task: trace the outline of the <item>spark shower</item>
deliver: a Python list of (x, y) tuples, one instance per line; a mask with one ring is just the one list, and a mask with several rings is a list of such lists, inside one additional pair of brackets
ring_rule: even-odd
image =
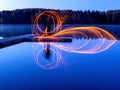
[[(80, 27), (70, 27), (63, 29), (62, 30), (62, 25), (63, 21), (55, 11), (43, 11), (45, 12), (38, 13), (35, 17), (34, 19), (32, 31), (33, 35), (37, 35), (34, 37), (33, 36), (33, 40), (36, 40), (37, 38), (37, 44), (36, 42), (33, 46), (34, 52), (33, 50), (34, 58), (35, 62), (42, 68), (47, 69), (53, 69), (57, 67), (62, 59), (62, 55), (61, 50), (68, 52), (82, 54), (94, 54), (102, 52), (108, 49), (116, 42), (116, 38), (111, 34), (105, 30), (104, 29), (92, 26)], [(73, 42), (68, 42), (64, 41), (67, 39), (71, 39), (72, 41)], [(44, 53), (45, 55), (45, 57), (40, 56)], [(43, 29), (42, 24), (42, 23), (45, 24)], [(47, 60), (45, 62), (41, 61), (43, 60)]]

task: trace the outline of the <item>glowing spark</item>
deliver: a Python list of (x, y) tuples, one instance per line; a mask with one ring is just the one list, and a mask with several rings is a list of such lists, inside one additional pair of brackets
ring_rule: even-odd
[[(45, 11), (41, 13), (37, 14), (34, 20), (33, 30), (33, 34), (34, 34), (38, 35), (32, 39), (37, 39), (38, 43), (37, 42), (37, 46), (34, 46), (34, 54), (35, 62), (41, 67), (45, 69), (51, 69), (55, 68), (59, 65), (60, 61), (62, 58), (62, 56), (60, 52), (57, 48), (58, 48), (67, 52), (79, 53), (88, 54), (93, 54), (102, 52), (108, 49), (116, 42), (116, 38), (111, 34), (105, 30), (97, 27), (87, 26), (89, 27), (72, 27), (61, 30), (62, 24), (62, 22), (59, 16), (56, 12), (52, 11)], [(59, 43), (52, 43), (49, 41), (53, 40), (60, 39), (58, 40), (64, 41), (61, 37), (68, 37), (72, 39), (73, 38), (81, 38), (81, 40), (74, 39), (72, 43), (67, 44)], [(41, 23), (41, 18), (44, 18), (42, 17), (47, 17), (47, 24), (44, 30), (41, 27), (39, 23)], [(48, 61), (47, 63), (42, 63), (43, 58), (41, 57), (40, 56), (43, 51), (45, 51), (46, 56), (46, 60), (49, 57), (51, 62)], [(52, 20), (52, 24), (54, 28), (53, 29), (52, 31), (49, 30), (50, 24), (49, 25), (51, 19)], [(36, 51), (40, 45), (44, 47), (44, 49)], [(44, 39), (48, 39), (49, 42), (41, 43)], [(54, 53), (53, 54), (53, 57), (50, 56), (50, 52)], [(92, 44), (94, 42), (94, 39), (96, 39), (96, 43)], [(86, 40), (82, 40), (83, 37)], [(52, 48), (51, 50), (50, 46), (51, 44)], [(93, 39), (93, 40), (89, 40), (89, 39)], [(37, 51), (37, 54), (36, 52)]]

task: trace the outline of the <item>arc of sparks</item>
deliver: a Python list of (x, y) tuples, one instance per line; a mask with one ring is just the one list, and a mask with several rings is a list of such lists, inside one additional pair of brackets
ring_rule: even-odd
[[(77, 40), (80, 42), (75, 43), (71, 43), (71, 44), (66, 46), (61, 44), (54, 44), (55, 47), (56, 45), (56, 47), (69, 52), (81, 53), (88, 54), (92, 54), (102, 52), (106, 50), (112, 46), (116, 41), (116, 38), (111, 34), (105, 30), (97, 27), (93, 27), (91, 26), (89, 27), (79, 27), (71, 28), (67, 28), (53, 35), (53, 37), (60, 37), (60, 36), (64, 37), (68, 36), (69, 38), (69, 36), (75, 38), (76, 36), (81, 37), (89, 40), (86, 40), (86, 42), (82, 43), (80, 43), (81, 41)], [(88, 44), (88, 47), (91, 43), (89, 39), (91, 38), (100, 39), (102, 40), (98, 40), (98, 42), (92, 46), (88, 48), (86, 48)], [(106, 44), (106, 40), (109, 40), (108, 44), (107, 42)]]
[[(40, 36), (41, 38), (42, 36), (45, 37), (42, 35), (49, 33), (51, 33), (53, 36), (53, 34), (58, 32), (61, 28), (62, 24), (62, 22), (59, 16), (56, 12), (52, 11), (46, 11), (42, 12), (36, 15), (36, 16), (33, 23), (34, 23), (35, 27), (33, 29), (33, 34), (36, 34)], [(48, 19), (51, 18), (53, 22), (52, 24), (54, 27), (52, 31), (48, 32), (47, 33), (48, 27), (47, 25), (44, 30), (42, 29), (41, 28), (40, 24), (38, 23), (42, 23), (38, 21), (42, 18), (40, 17), (44, 17), (45, 15)], [(49, 20), (46, 22), (49, 23)]]
[[(40, 61), (41, 59), (39, 58), (42, 51), (45, 50), (46, 53), (50, 51), (49, 50), (48, 47), (43, 48), (45, 49), (40, 50), (34, 55), (36, 63), (41, 67), (45, 69), (51, 69), (55, 68), (59, 65), (61, 58), (62, 60), (62, 56), (61, 54), (57, 48), (58, 48), (67, 52), (79, 53), (86, 54), (93, 54), (102, 52), (108, 49), (115, 43), (117, 39), (111, 34), (105, 30), (101, 28), (91, 26), (85, 27), (72, 27), (66, 28), (62, 30), (61, 31), (62, 23), (62, 22), (59, 16), (56, 12), (52, 11), (45, 11), (41, 13), (37, 14), (34, 20), (33, 30), (33, 34), (34, 34), (38, 35), (34, 38), (37, 38), (38, 44), (37, 42), (38, 47), (37, 45), (38, 48), (40, 44), (42, 46), (50, 44), (48, 45), (54, 46), (54, 48), (50, 50), (54, 53), (54, 57), (51, 58), (52, 63), (43, 64), (42, 65)], [(63, 39), (60, 37), (68, 37), (72, 39), (73, 38), (81, 38), (81, 40), (79, 39), (73, 40), (73, 42), (68, 44), (58, 43), (54, 43), (47, 41), (49, 42), (44, 43), (44, 45), (41, 43), (42, 39), (46, 38), (49, 39), (61, 39), (59, 38)], [(39, 23), (40, 23), (40, 18), (41, 20), (42, 16), (48, 17), (47, 24), (44, 30), (41, 27)], [(52, 31), (48, 30), (49, 28), (49, 21), (51, 17), (53, 24), (52, 22), (53, 27), (54, 27)], [(97, 41), (95, 44), (91, 44), (95, 41), (89, 39), (97, 39)], [(86, 40), (82, 40), (83, 37)], [(35, 48), (34, 51), (36, 51), (36, 48), (34, 47)]]

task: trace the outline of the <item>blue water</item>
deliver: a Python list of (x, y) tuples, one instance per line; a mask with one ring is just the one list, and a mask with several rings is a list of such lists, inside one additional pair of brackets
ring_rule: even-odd
[(31, 34), (32, 30), (32, 25), (19, 25), (5, 24), (0, 24), (0, 36), (5, 37), (9, 37), (21, 35), (26, 34)]
[[(32, 25), (21, 25), (17, 24), (19, 25), (4, 24), (0, 24), (0, 37), (8, 37), (21, 35), (26, 34), (31, 34), (33, 27), (32, 29)], [(117, 38), (119, 38), (120, 32), (120, 25), (64, 25), (63, 24), (62, 29), (69, 27), (74, 27), (89, 26), (96, 26), (102, 28), (106, 30), (112, 34), (115, 34), (113, 35)], [(42, 25), (41, 29), (43, 27), (44, 29), (44, 27), (42, 24), (41, 27)]]
[(54, 69), (50, 70), (47, 70), (40, 67), (35, 63), (33, 55), (33, 43), (27, 43), (27, 42), (12, 46), (1, 49), (0, 50), (0, 90), (120, 90), (120, 52), (120, 41), (117, 41), (112, 47), (105, 51), (97, 54), (81, 54), (71, 53), (60, 50), (62, 54), (62, 58), (58, 67)]

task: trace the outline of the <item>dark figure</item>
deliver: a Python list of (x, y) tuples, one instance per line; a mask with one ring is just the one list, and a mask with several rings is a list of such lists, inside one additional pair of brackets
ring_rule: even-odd
[(45, 46), (45, 49), (46, 59), (49, 59), (50, 55), (50, 44), (46, 43), (48, 44)]
[[(45, 33), (45, 37), (46, 37), (51, 35), (50, 31), (51, 33), (51, 29), (53, 22), (52, 18), (48, 17), (46, 19), (46, 26)], [(45, 49), (46, 59), (48, 60), (50, 57), (50, 44), (49, 43), (45, 43)]]
[(50, 31), (51, 33), (52, 25), (53, 23), (51, 18), (48, 17), (46, 21), (46, 27), (45, 32), (45, 36), (50, 36), (51, 35)]

